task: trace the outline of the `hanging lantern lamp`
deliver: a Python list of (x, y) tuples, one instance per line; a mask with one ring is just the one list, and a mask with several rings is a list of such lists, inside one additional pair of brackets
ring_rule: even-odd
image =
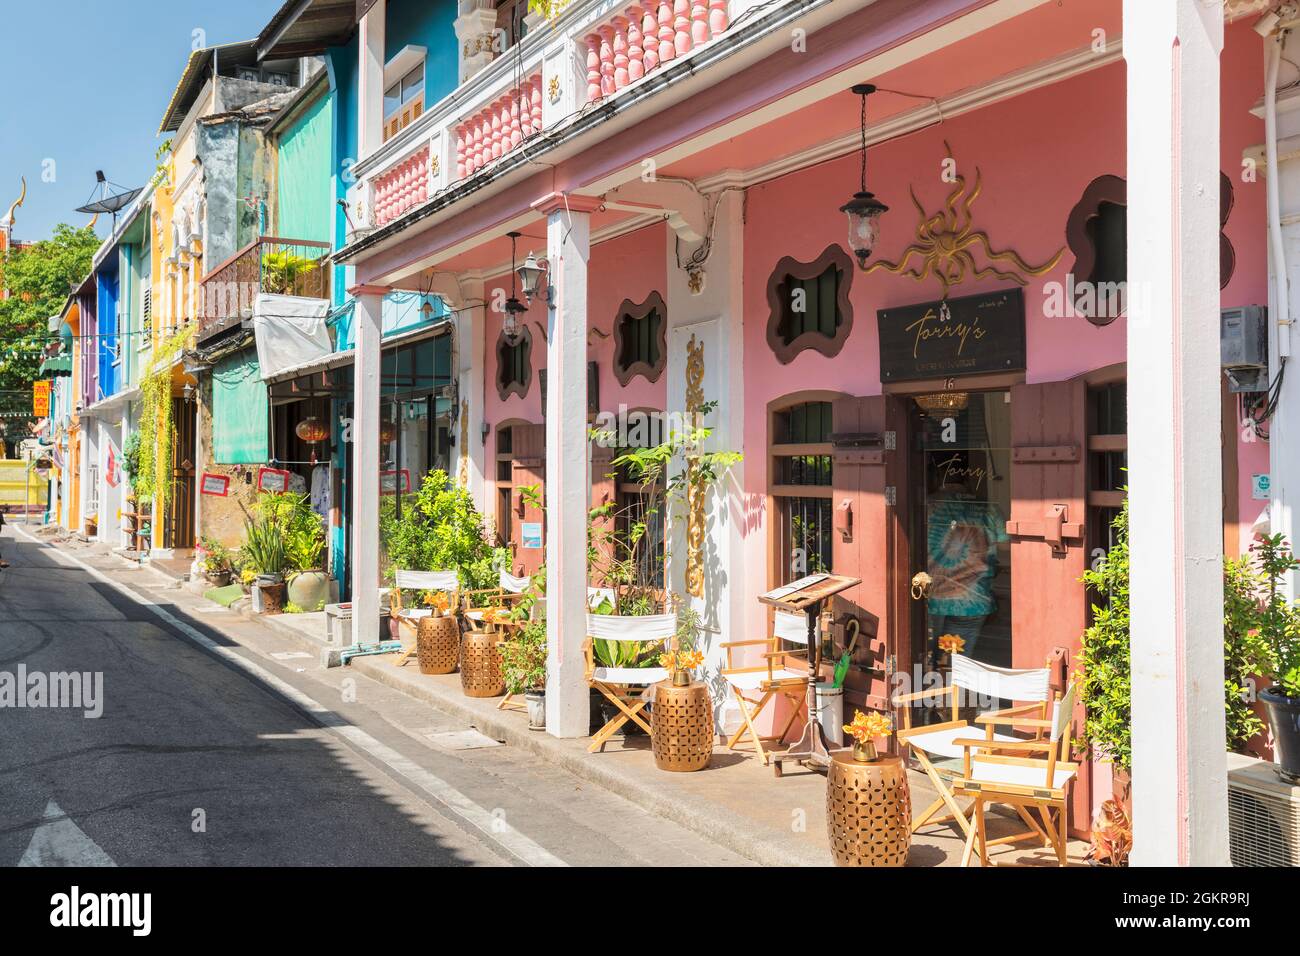
[(848, 234), (850, 248), (858, 262), (859, 268), (864, 269), (879, 238), (880, 216), (889, 209), (867, 189), (867, 97), (877, 89), (873, 84), (856, 84), (850, 90), (861, 97), (860, 131), (861, 135), (860, 155), (861, 159), (860, 190), (846, 203), (840, 207), (840, 211), (846, 213), (849, 225)]

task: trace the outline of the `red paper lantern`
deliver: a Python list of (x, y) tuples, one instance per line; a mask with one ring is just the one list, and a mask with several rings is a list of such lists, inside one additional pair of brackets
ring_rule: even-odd
[(382, 421), (380, 427), (380, 439), (382, 444), (389, 444), (396, 440), (396, 425), (390, 421)]
[(298, 423), (295, 429), (296, 434), (302, 441), (314, 444), (326, 440), (329, 435), (329, 428), (317, 416), (311, 416)]

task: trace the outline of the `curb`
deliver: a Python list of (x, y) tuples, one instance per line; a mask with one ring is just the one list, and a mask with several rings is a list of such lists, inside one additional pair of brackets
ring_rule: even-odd
[(759, 823), (749, 827), (738, 826), (720, 818), (718, 805), (684, 794), (669, 795), (647, 789), (642, 781), (629, 778), (597, 760), (585, 759), (590, 755), (574, 753), (544, 733), (532, 731), (496, 711), (486, 714), (467, 706), (459, 699), (434, 685), (407, 680), (385, 659), (356, 658), (349, 666), (384, 685), (429, 704), (443, 712), (468, 722), (487, 735), (543, 758), (580, 778), (596, 784), (658, 816), (679, 824), (762, 866), (831, 866), (829, 850), (823, 855), (782, 852), (773, 848), (783, 837)]

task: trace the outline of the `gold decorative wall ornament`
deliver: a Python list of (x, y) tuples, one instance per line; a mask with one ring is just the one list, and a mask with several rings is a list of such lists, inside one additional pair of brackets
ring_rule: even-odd
[(460, 432), (459, 436), (460, 456), (458, 479), (458, 484), (462, 487), (468, 487), (469, 471), (469, 408), (468, 401), (463, 399), (461, 403), (460, 416)]
[(558, 74), (551, 76), (548, 83), (548, 93), (549, 101), (554, 104), (559, 102), (561, 94), (560, 80)]
[[(687, 594), (696, 597), (702, 597), (704, 580), (703, 561), (703, 544), (705, 525), (705, 495), (695, 479), (696, 462), (688, 458), (687, 469), (687, 549), (685, 579)], [(704, 344), (692, 334), (687, 344), (686, 381), (685, 404), (689, 419), (696, 426), (704, 404), (703, 384), (704, 372)]]
[[(897, 262), (878, 260), (864, 270), (869, 274), (879, 269), (921, 281), (933, 274), (940, 282), (945, 300), (951, 287), (967, 280), (993, 276), (1027, 286), (1029, 276), (1043, 276), (1058, 264), (1065, 251), (1064, 245), (1044, 264), (1032, 267), (1015, 250), (995, 251), (986, 233), (974, 230), (971, 208), (982, 191), (981, 169), (976, 167), (975, 182), (968, 191), (965, 176), (955, 175), (955, 187), (949, 194), (941, 211), (928, 215), (912, 189), (908, 190), (919, 217), (915, 243), (907, 247)], [(981, 249), (988, 263), (981, 267), (975, 257), (975, 249)], [(953, 160), (950, 146), (945, 142), (947, 158)], [(914, 257), (920, 259), (917, 265), (908, 267)]]

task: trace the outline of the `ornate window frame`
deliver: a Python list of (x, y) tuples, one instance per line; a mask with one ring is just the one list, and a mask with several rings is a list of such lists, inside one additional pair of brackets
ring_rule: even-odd
[[(789, 364), (802, 350), (811, 349), (829, 358), (836, 356), (842, 349), (853, 327), (853, 312), (849, 297), (855, 269), (852, 260), (839, 244), (832, 243), (812, 262), (803, 262), (791, 256), (781, 258), (769, 276), (767, 284), (767, 296), (770, 312), (766, 333), (767, 344), (781, 364)], [(836, 306), (841, 320), (835, 335), (831, 338), (817, 331), (806, 331), (787, 343), (781, 337), (779, 329), (783, 316), (781, 287), (788, 278), (803, 280), (816, 279), (832, 266), (840, 270)]]
[[(499, 333), (495, 348), (497, 364), (496, 378), (496, 387), (500, 400), (504, 401), (514, 394), (522, 399), (527, 396), (533, 377), (532, 345), (533, 347), (531, 329), (525, 324), (520, 326), (518, 342), (513, 346), (507, 341), (504, 331)], [(524, 374), (522, 382), (505, 382), (504, 375), (506, 365), (504, 356), (505, 350), (521, 345), (525, 350)]]
[[(639, 304), (625, 298), (617, 310), (613, 326), (613, 371), (620, 385), (625, 387), (639, 374), (652, 383), (657, 382), (666, 367), (667, 361), (666, 333), (668, 322), (666, 303), (659, 292), (653, 291)], [(658, 361), (652, 364), (644, 361), (634, 362), (626, 366), (622, 365), (621, 358), (624, 348), (624, 327), (627, 321), (645, 321), (651, 314), (657, 312), (659, 318), (658, 341)]]

